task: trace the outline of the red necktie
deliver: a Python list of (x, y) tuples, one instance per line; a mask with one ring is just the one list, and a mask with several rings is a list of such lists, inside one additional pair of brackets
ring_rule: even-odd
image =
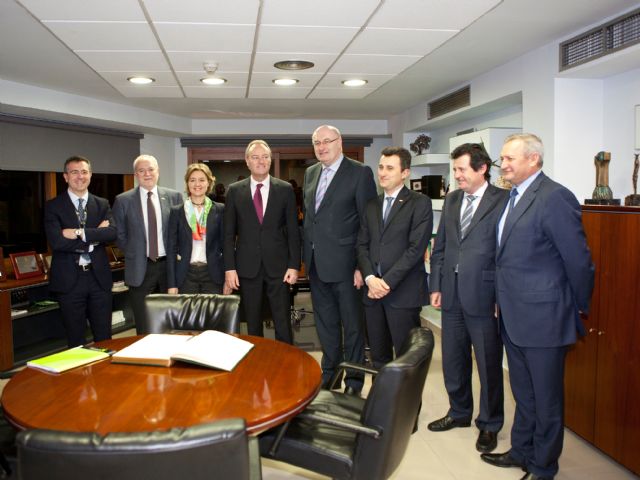
[(263, 183), (258, 183), (253, 197), (253, 201), (257, 216), (261, 225), (263, 221), (263, 204), (261, 192), (261, 188), (263, 187)]

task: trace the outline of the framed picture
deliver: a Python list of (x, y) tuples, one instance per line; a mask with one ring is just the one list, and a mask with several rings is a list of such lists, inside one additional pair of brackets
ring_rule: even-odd
[(422, 192), (422, 180), (420, 179), (413, 179), (411, 180), (410, 181), (410, 187), (412, 191)]
[(36, 252), (31, 251), (20, 253), (10, 254), (10, 258), (12, 263), (16, 279), (22, 279), (42, 275), (43, 273), (42, 269), (38, 261)]

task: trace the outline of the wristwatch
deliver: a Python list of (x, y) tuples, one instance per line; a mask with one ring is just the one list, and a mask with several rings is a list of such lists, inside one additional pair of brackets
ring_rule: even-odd
[(77, 238), (81, 238), (82, 236), (82, 229), (75, 229), (75, 231), (74, 232)]

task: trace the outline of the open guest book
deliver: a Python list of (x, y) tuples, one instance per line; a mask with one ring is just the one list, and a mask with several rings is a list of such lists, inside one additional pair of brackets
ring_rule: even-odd
[(150, 334), (112, 355), (112, 363), (121, 363), (170, 367), (177, 360), (183, 361), (222, 370), (231, 371), (249, 351), (255, 345), (251, 343), (236, 337), (219, 331), (208, 330), (194, 336), (178, 334)]

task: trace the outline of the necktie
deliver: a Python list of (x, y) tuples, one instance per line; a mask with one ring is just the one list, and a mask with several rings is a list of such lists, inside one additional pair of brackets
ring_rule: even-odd
[(253, 201), (257, 216), (260, 224), (262, 224), (263, 220), (263, 202), (261, 193), (261, 189), (264, 185), (262, 183), (258, 183), (253, 197)]
[(317, 189), (316, 193), (315, 206), (316, 213), (318, 209), (326, 192), (328, 186), (328, 182), (329, 168), (323, 168)]
[(518, 190), (514, 187), (510, 192), (510, 197), (507, 214), (505, 218), (506, 219), (511, 212), (515, 204), (515, 199), (518, 194)]
[(154, 205), (152, 199), (153, 192), (148, 192), (147, 205), (148, 231), (149, 258), (155, 261), (158, 257), (158, 249), (157, 226), (157, 219)]
[(466, 195), (467, 204), (464, 210), (461, 218), (460, 225), (461, 236), (463, 239), (469, 227), (472, 219), (473, 213), (473, 201), (477, 198), (473, 195)]
[(386, 202), (385, 208), (383, 214), (383, 226), (386, 226), (387, 222), (394, 198), (395, 197), (387, 197), (385, 198)]
[[(84, 229), (86, 222), (86, 211), (83, 205), (84, 201), (84, 198), (78, 198), (78, 217), (80, 228)], [(85, 253), (80, 255), (83, 260), (82, 264), (90, 263), (91, 261), (89, 254)]]

